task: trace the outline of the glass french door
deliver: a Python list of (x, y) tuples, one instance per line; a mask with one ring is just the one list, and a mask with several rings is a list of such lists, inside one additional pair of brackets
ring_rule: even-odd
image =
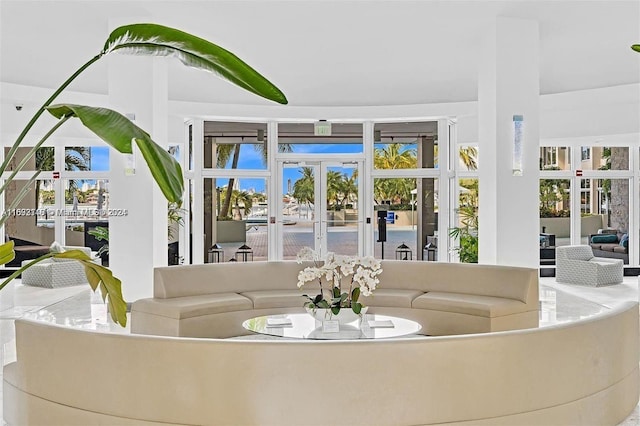
[(282, 205), (278, 210), (276, 218), (278, 227), (281, 258), (285, 260), (295, 259), (297, 253), (305, 246), (311, 247), (323, 257), (329, 252), (347, 255), (361, 254), (363, 249), (363, 229), (360, 176), (362, 175), (362, 161), (342, 162), (331, 160), (314, 160), (308, 161), (280, 161), (278, 169), (280, 173), (280, 186)]

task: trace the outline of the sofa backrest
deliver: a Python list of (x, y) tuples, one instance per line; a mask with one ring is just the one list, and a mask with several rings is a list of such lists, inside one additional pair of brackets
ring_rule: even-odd
[[(231, 292), (243, 292), (248, 291), (297, 289), (297, 275), (304, 267), (312, 264), (298, 264), (294, 261), (268, 262), (257, 261), (253, 262), (219, 263), (213, 264), (160, 267), (154, 268), (154, 298), (169, 298), (205, 294)], [(311, 284), (307, 284), (299, 293), (305, 294), (304, 289), (310, 288)]]
[[(382, 264), (383, 271), (380, 275), (379, 288), (392, 288), (425, 291), (440, 291), (501, 297), (533, 303), (538, 303), (538, 276), (537, 269), (502, 266), (413, 261), (384, 260)], [(300, 271), (312, 263), (298, 264), (292, 260), (278, 262), (263, 262), (229, 263), (159, 267), (154, 269), (154, 298), (169, 298), (214, 293), (297, 289), (297, 276)], [(300, 291), (301, 295), (307, 293), (316, 293), (317, 283), (309, 282)]]
[(525, 302), (538, 301), (538, 269), (506, 266), (437, 262), (384, 260), (382, 264), (383, 271), (380, 275), (380, 288), (394, 288), (418, 290), (427, 292), (433, 291), (482, 295), (508, 298)]

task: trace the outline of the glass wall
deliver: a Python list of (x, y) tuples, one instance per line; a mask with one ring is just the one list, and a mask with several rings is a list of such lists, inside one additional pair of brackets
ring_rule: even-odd
[[(634, 239), (628, 237), (634, 212), (631, 208), (631, 191), (633, 172), (630, 165), (633, 160), (630, 155), (631, 149), (627, 146), (581, 145), (573, 146), (541, 146), (540, 151), (540, 168), (541, 172), (540, 189), (540, 257), (542, 265), (553, 265), (555, 260), (555, 247), (568, 244), (581, 244), (590, 245), (596, 256), (622, 259), (626, 265), (634, 262), (630, 262), (629, 255)], [(572, 229), (578, 230), (573, 236)], [(603, 237), (598, 234), (610, 234)]]

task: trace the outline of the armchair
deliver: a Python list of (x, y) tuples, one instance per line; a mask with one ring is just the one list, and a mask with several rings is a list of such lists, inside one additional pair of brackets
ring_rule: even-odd
[[(49, 288), (56, 288), (84, 284), (88, 283), (83, 265), (79, 262), (71, 259), (46, 259), (37, 264), (33, 265), (22, 273), (22, 284), (25, 285)], [(91, 250), (87, 247), (79, 247), (65, 246), (64, 250), (78, 249), (84, 251), (87, 255), (91, 256)], [(26, 260), (21, 263), (24, 266), (33, 260)]]
[(594, 257), (593, 252), (590, 246), (582, 245), (576, 245), (574, 246), (561, 246), (556, 248), (556, 280), (562, 283), (566, 283), (587, 285), (596, 287), (608, 285), (618, 284), (623, 281), (623, 261), (619, 259)]

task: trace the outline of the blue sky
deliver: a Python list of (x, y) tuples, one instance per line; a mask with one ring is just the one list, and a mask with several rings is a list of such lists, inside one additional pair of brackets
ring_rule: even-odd
[(91, 171), (109, 171), (109, 147), (90, 147), (91, 157)]

